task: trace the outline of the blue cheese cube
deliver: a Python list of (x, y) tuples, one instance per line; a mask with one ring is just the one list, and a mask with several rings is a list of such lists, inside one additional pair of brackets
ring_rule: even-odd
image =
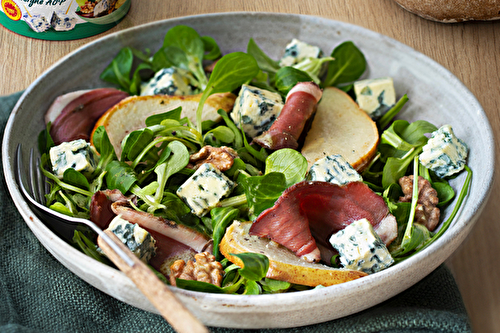
[(303, 61), (308, 58), (317, 58), (321, 57), (322, 52), (320, 48), (316, 46), (311, 45), (296, 39), (293, 39), (286, 47), (285, 52), (279, 63), (280, 67), (292, 66)]
[(431, 137), (423, 148), (423, 152), (419, 155), (420, 163), (429, 169), (435, 172), (436, 175), (441, 178), (450, 176), (462, 170), (465, 165), (468, 152), (468, 147), (462, 140), (456, 137), (450, 125), (444, 125), (436, 131), (431, 134)]
[(54, 12), (51, 19), (51, 25), (54, 30), (59, 31), (68, 31), (73, 30), (75, 26), (77, 21), (77, 18), (73, 16), (68, 15), (63, 12)]
[(139, 225), (131, 223), (117, 215), (111, 222), (108, 227), (108, 230), (112, 231), (142, 262), (147, 263), (155, 254), (155, 244), (156, 242), (149, 232), (139, 226)]
[(141, 86), (141, 96), (150, 95), (174, 95), (178, 96), (189, 95), (196, 93), (190, 84), (191, 80), (187, 71), (174, 67), (159, 70), (150, 81)]
[(313, 181), (317, 181), (330, 182), (339, 185), (344, 185), (351, 182), (363, 181), (362, 177), (359, 174), (340, 154), (326, 156), (319, 160), (312, 165), (309, 171), (308, 180)]
[(231, 117), (238, 127), (242, 127), (243, 131), (252, 137), (262, 134), (265, 131), (269, 129), (280, 113), (283, 107), (282, 97), (277, 93), (271, 92), (267, 90), (247, 85), (243, 85), (235, 102)]
[(193, 213), (198, 216), (203, 216), (218, 204), (221, 199), (231, 193), (231, 192), (235, 184), (219, 170), (209, 163), (203, 163), (197, 170), (186, 182), (179, 187), (176, 193), (191, 209)]
[(50, 24), (45, 17), (39, 14), (37, 14), (30, 16), (30, 15), (26, 13), (23, 15), (23, 19), (33, 31), (39, 33), (47, 31), (51, 26)]
[(356, 100), (360, 108), (366, 112), (372, 119), (378, 119), (390, 109), (396, 102), (396, 95), (392, 78), (387, 77), (385, 78), (372, 79), (357, 81), (354, 84), (354, 89), (356, 97)]
[(362, 219), (352, 223), (332, 236), (329, 241), (335, 249), (339, 252), (340, 257), (340, 261), (345, 268), (349, 269), (362, 271), (369, 274), (377, 272), (386, 268), (393, 264), (394, 260), (383, 242), (374, 230), (370, 222), (366, 219)]
[(72, 168), (82, 173), (86, 176), (90, 176), (94, 171), (98, 163), (97, 153), (93, 147), (83, 139), (80, 139), (69, 142), (65, 142), (57, 146), (51, 148), (49, 152), (50, 158), (52, 164), (53, 172), (58, 178), (62, 179), (64, 173), (67, 169)]
[(116, 2), (116, 0), (96, 0), (97, 3), (94, 8), (93, 15), (95, 17), (103, 16), (108, 14), (108, 13), (114, 9), (114, 6)]

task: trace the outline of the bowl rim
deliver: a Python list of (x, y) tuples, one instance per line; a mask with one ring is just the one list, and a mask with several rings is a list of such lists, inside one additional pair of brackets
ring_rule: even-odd
[(425, 250), (400, 263), (375, 274), (359, 279), (321, 289), (315, 289), (290, 293), (255, 295), (237, 295), (215, 294), (193, 291), (171, 287), (176, 293), (192, 298), (199, 299), (207, 298), (220, 300), (226, 304), (238, 304), (250, 302), (256, 306), (266, 305), (271, 301), (286, 304), (292, 301), (298, 301), (306, 295), (320, 298), (335, 294), (346, 292), (353, 288), (364, 288), (368, 287), (378, 280), (383, 280), (397, 271), (408, 270), (413, 264), (436, 253), (441, 247), (445, 247), (448, 240), (458, 235), (462, 229), (466, 227), (470, 229), (478, 217), (480, 211), (485, 206), (493, 185), (493, 178), (495, 147), (491, 126), (485, 113), (477, 99), (459, 79), (447, 69), (429, 57), (407, 45), (392, 38), (372, 30), (350, 23), (312, 15), (264, 12), (232, 12), (201, 14), (177, 17), (161, 20), (139, 25), (112, 33), (85, 44), (64, 56), (43, 72), (24, 92), (15, 105), (6, 125), (2, 145), (2, 161), (5, 177), (9, 191), (18, 210), (30, 228), (37, 228), (42, 232), (49, 234), (54, 241), (65, 251), (71, 252), (90, 268), (98, 266), (107, 277), (119, 273), (121, 282), (129, 279), (118, 270), (101, 263), (87, 256), (74, 248), (50, 231), (29, 207), (20, 192), (10, 167), (10, 159), (13, 157), (8, 155), (10, 143), (10, 135), (15, 117), (18, 113), (21, 105), (27, 99), (34, 88), (48, 73), (53, 71), (62, 63), (84, 49), (108, 42), (124, 34), (132, 33), (136, 30), (149, 29), (166, 23), (173, 24), (181, 24), (187, 20), (201, 18), (213, 18), (246, 16), (250, 15), (264, 17), (268, 19), (275, 17), (292, 17), (304, 20), (318, 20), (338, 23), (342, 28), (346, 27), (361, 34), (368, 35), (387, 41), (403, 50), (410, 51), (428, 66), (433, 68), (453, 83), (456, 89), (463, 91), (466, 96), (472, 110), (476, 112), (487, 126), (484, 133), (488, 142), (492, 143), (489, 149), (490, 160), (487, 169), (488, 184), (479, 203), (472, 207), (470, 215), (464, 216), (459, 213), (448, 230), (438, 239)]

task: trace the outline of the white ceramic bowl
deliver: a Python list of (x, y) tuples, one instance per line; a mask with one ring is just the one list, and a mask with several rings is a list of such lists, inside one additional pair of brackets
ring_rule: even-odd
[[(64, 57), (37, 79), (25, 92), (16, 106), (7, 124), (2, 149), (4, 172), (13, 200), (28, 225), (44, 246), (65, 266), (90, 284), (116, 298), (137, 307), (155, 312), (154, 308), (125, 275), (114, 269), (99, 263), (79, 252), (56, 236), (34, 215), (21, 195), (14, 180), (13, 157), (17, 143), (23, 143), (25, 157), (31, 147), (36, 147), (35, 137), (43, 127), (43, 115), (48, 106), (58, 95), (75, 90), (101, 87), (105, 85), (98, 76), (123, 46), (132, 46), (139, 49), (149, 48), (154, 51), (159, 48), (168, 29), (179, 24), (192, 25), (200, 34), (214, 37), (224, 52), (245, 51), (248, 40), (252, 37), (274, 60), (280, 57), (287, 42), (295, 38), (320, 46), (327, 55), (341, 41), (352, 40), (365, 53), (368, 63), (367, 77), (392, 76), (394, 80), (398, 97), (407, 92), (410, 100), (400, 116), (410, 121), (424, 118), (439, 126), (450, 123), (458, 136), (470, 146), (468, 164), (475, 173), (468, 198), (449, 230), (427, 249), (405, 261), (376, 274), (350, 282), (316, 290), (272, 295), (244, 296), (210, 294), (174, 289), (183, 302), (207, 325), (246, 328), (291, 327), (317, 323), (349, 315), (370, 307), (390, 298), (416, 283), (445, 261), (469, 233), (484, 205), (491, 187), (494, 167), (494, 143), (489, 123), (479, 103), (467, 88), (447, 70), (429, 58), (390, 38), (354, 25), (316, 17), (259, 13), (227, 13), (178, 18), (153, 23), (119, 32), (93, 42)], [(462, 174), (451, 183), (459, 190), (466, 175)], [(445, 218), (450, 214), (453, 204), (443, 214)]]

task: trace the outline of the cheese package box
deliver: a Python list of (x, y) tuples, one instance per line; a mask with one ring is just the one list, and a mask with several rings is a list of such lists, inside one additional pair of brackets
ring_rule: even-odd
[(51, 1), (2, 0), (0, 8), (0, 25), (20, 35), (37, 39), (52, 40), (71, 40), (85, 38), (101, 33), (112, 28), (122, 20), (130, 9), (131, 0), (100, 0), (86, 1), (82, 0), (72, 1), (63, 0)]

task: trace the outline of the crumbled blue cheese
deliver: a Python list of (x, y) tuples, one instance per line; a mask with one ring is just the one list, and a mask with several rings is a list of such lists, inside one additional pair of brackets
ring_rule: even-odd
[(339, 252), (341, 263), (345, 268), (362, 271), (366, 273), (374, 273), (389, 267), (394, 261), (387, 248), (383, 242), (374, 230), (370, 222), (366, 219), (362, 219), (352, 223), (332, 236), (329, 241), (335, 249)]
[(322, 52), (320, 48), (316, 46), (311, 45), (296, 39), (294, 39), (285, 47), (285, 52), (279, 63), (280, 67), (292, 66), (303, 61), (308, 58), (317, 58), (321, 57)]
[(252, 137), (262, 134), (265, 131), (269, 129), (280, 113), (283, 107), (282, 97), (277, 93), (244, 84), (241, 88), (233, 109), (231, 113), (231, 117), (238, 127), (242, 127), (243, 131)]
[(357, 81), (354, 84), (354, 89), (356, 97), (356, 100), (360, 108), (366, 112), (372, 119), (377, 119), (387, 112), (396, 102), (396, 96), (392, 77), (387, 77), (385, 78), (372, 79)]
[(223, 197), (231, 193), (231, 192), (235, 184), (219, 170), (209, 163), (203, 163), (197, 170), (188, 180), (179, 187), (176, 193), (191, 209), (193, 213), (198, 216), (202, 216), (216, 206)]
[(117, 0), (97, 0), (94, 9), (93, 13), (94, 17), (97, 17), (107, 15), (114, 5), (116, 1)]
[(23, 15), (23, 19), (34, 32), (40, 33), (48, 30), (51, 26), (50, 24), (45, 17), (39, 14), (37, 14), (30, 16), (30, 15), (26, 13)]
[(170, 67), (159, 70), (150, 81), (141, 86), (141, 96), (150, 95), (160, 95), (158, 94), (176, 96), (190, 95), (196, 93), (190, 83), (190, 74), (185, 70), (173, 67)]
[(93, 147), (83, 139), (80, 139), (69, 142), (65, 142), (57, 146), (51, 148), (49, 152), (50, 158), (52, 164), (53, 172), (58, 178), (62, 179), (64, 173), (67, 169), (72, 168), (82, 173), (87, 176), (91, 175), (94, 171), (97, 165), (98, 161), (97, 153)]
[(462, 140), (456, 137), (450, 125), (444, 125), (440, 128), (431, 134), (431, 137), (423, 148), (423, 152), (419, 155), (420, 163), (429, 169), (435, 172), (436, 175), (441, 178), (452, 175), (462, 170), (465, 165), (468, 152), (468, 147)]
[(68, 31), (74, 29), (75, 26), (77, 22), (77, 18), (73, 16), (68, 15), (63, 12), (54, 12), (51, 19), (51, 25), (54, 30), (59, 31)]
[(333, 183), (339, 185), (344, 185), (351, 182), (363, 181), (361, 175), (339, 154), (326, 156), (319, 160), (312, 165), (309, 171), (308, 180), (313, 181), (320, 181)]
[(149, 232), (137, 225), (129, 222), (117, 215), (111, 222), (108, 227), (108, 230), (112, 231), (142, 262), (147, 263), (155, 254), (155, 244), (156, 242)]

